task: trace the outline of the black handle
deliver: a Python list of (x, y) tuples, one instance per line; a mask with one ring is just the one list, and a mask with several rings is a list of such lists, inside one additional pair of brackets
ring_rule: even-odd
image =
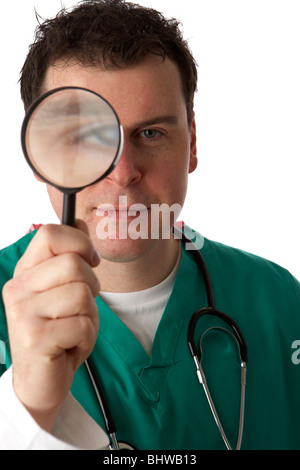
[(63, 204), (62, 223), (73, 227), (75, 226), (75, 216), (76, 196), (76, 192), (72, 193), (64, 193)]

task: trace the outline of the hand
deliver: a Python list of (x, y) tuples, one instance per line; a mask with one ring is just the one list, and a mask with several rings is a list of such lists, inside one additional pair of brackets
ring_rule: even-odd
[(59, 409), (70, 389), (75, 371), (91, 353), (95, 343), (99, 327), (98, 314), (95, 299), (100, 289), (99, 282), (93, 270), (99, 263), (99, 256), (94, 249), (85, 224), (81, 221), (77, 221), (77, 228), (61, 225), (47, 225), (40, 228), (17, 265), (13, 278), (4, 286), (3, 297), (6, 311), (13, 365), (13, 382), (15, 391), (19, 399), (42, 428), (51, 432), (54, 426)]

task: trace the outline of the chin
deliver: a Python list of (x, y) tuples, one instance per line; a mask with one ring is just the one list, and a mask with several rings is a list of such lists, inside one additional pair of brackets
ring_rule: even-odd
[(113, 262), (118, 262), (122, 263), (129, 262), (137, 260), (141, 258), (145, 255), (152, 252), (153, 247), (157, 245), (158, 240), (144, 239), (138, 239), (134, 240), (127, 238), (129, 239), (112, 239), (100, 240), (98, 239), (93, 242), (100, 254), (102, 259)]

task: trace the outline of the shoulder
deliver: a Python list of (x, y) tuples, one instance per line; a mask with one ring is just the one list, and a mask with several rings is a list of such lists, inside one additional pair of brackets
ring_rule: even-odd
[(267, 259), (241, 249), (233, 247), (214, 241), (204, 238), (203, 246), (201, 250), (202, 255), (206, 258), (208, 262), (218, 263), (219, 269), (223, 266), (227, 269), (241, 273), (250, 274), (254, 272), (257, 274), (262, 273), (262, 275), (268, 274), (281, 277), (290, 277), (290, 273), (283, 267)]
[(249, 290), (255, 289), (256, 292), (262, 291), (267, 295), (275, 297), (277, 293), (285, 294), (289, 294), (300, 303), (300, 283), (292, 276), (290, 272), (283, 267), (269, 260), (238, 248), (232, 247), (204, 237), (197, 232), (188, 228), (184, 230), (189, 235), (194, 234), (194, 238), (199, 249), (204, 259), (211, 276), (219, 283), (232, 289)]

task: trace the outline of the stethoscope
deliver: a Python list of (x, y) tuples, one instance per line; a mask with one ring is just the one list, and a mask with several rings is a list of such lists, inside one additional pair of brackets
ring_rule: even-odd
[[(196, 371), (199, 382), (202, 385), (214, 419), (227, 449), (233, 450), (225, 433), (209, 390), (204, 372), (201, 364), (203, 355), (202, 350), (202, 339), (207, 332), (213, 330), (219, 330), (231, 336), (238, 344), (241, 372), (241, 382), (240, 405), (239, 424), (238, 435), (235, 450), (240, 450), (241, 447), (244, 425), (245, 395), (246, 381), (247, 346), (244, 338), (238, 326), (230, 317), (219, 311), (215, 307), (214, 293), (210, 276), (202, 255), (194, 243), (183, 234), (185, 241), (191, 244), (192, 253), (203, 276), (207, 294), (208, 306), (200, 309), (194, 312), (189, 323), (187, 335), (187, 341), (191, 356), (194, 360), (196, 367)], [(231, 331), (219, 326), (210, 328), (203, 333), (200, 339), (200, 347), (198, 352), (195, 344), (194, 337), (195, 329), (199, 319), (206, 315), (211, 315), (219, 318), (225, 322), (231, 329)]]
[[(205, 334), (211, 330), (219, 330), (233, 337), (238, 346), (241, 365), (241, 389), (240, 410), (238, 435), (235, 450), (239, 450), (241, 446), (244, 424), (245, 395), (246, 381), (247, 346), (243, 336), (237, 324), (229, 317), (215, 308), (214, 294), (210, 276), (203, 258), (199, 250), (196, 246), (187, 236), (182, 233), (182, 238), (185, 243), (189, 243), (189, 248), (202, 274), (207, 292), (208, 307), (201, 308), (193, 314), (189, 323), (187, 335), (187, 342), (190, 353), (196, 365), (196, 373), (200, 384), (202, 385), (214, 419), (227, 449), (233, 450), (225, 433), (208, 387), (201, 363), (203, 355), (202, 350), (202, 340)], [(98, 376), (90, 357), (85, 361), (85, 365), (95, 392), (103, 417), (106, 429), (110, 442), (108, 448), (110, 450), (136, 450), (131, 444), (124, 442), (118, 442), (116, 435), (116, 426), (112, 416)], [(230, 327), (231, 331), (218, 326), (210, 328), (203, 333), (200, 340), (200, 348), (198, 352), (194, 340), (195, 329), (199, 319), (206, 315), (211, 315), (220, 318)]]

